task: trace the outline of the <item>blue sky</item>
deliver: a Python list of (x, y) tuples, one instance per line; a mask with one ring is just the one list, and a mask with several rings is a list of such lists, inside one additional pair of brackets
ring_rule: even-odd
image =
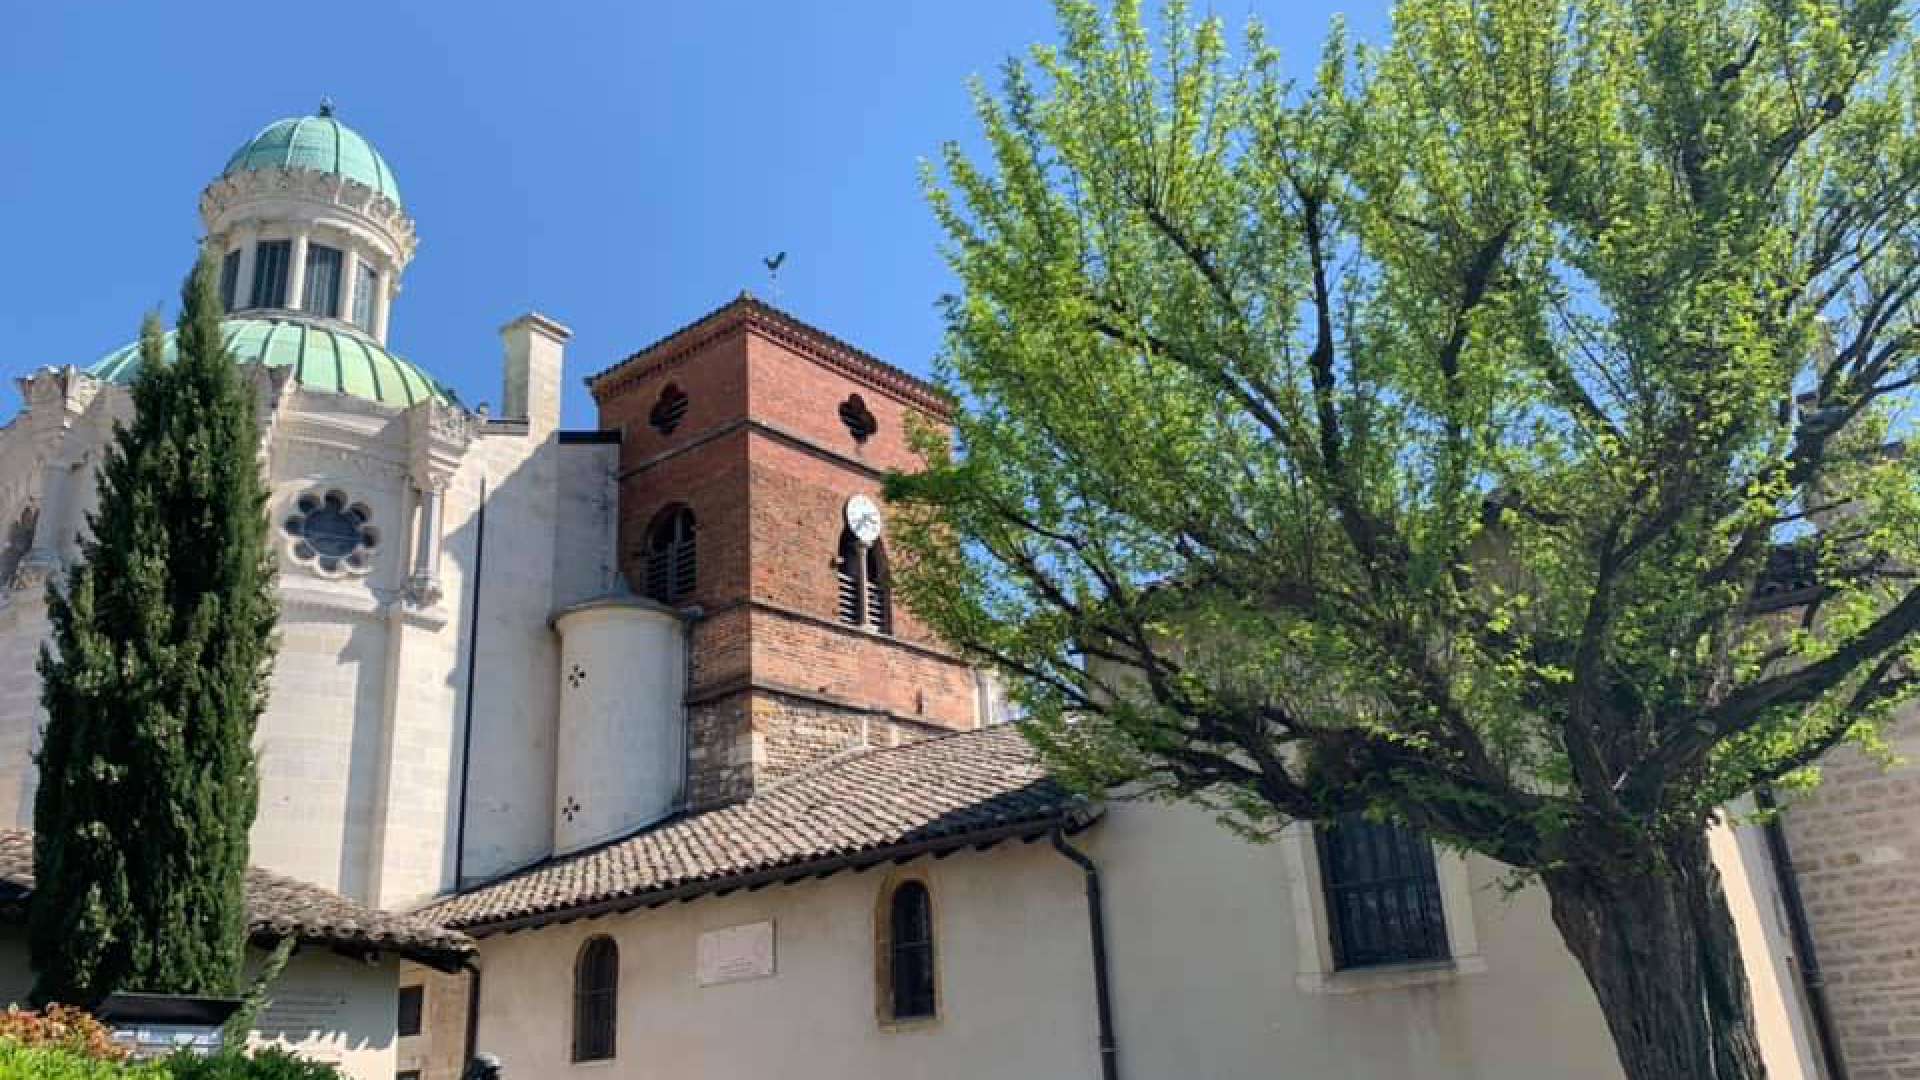
[[(771, 296), (761, 256), (785, 249), (778, 304), (906, 369), (925, 374), (941, 342), (935, 298), (952, 287), (918, 185), (917, 166), (946, 140), (974, 138), (965, 80), (1054, 33), (1046, 0), (850, 0), (846, 2), (550, 3), (50, 4), (3, 0), (8, 33), (0, 37), (0, 210), (8, 257), (0, 260), (0, 419), (19, 405), (12, 378), (49, 363), (87, 365), (133, 337), (144, 310), (170, 315), (199, 230), (195, 198), (235, 147), (274, 118), (311, 112), (323, 95), (390, 160), (423, 240), (394, 309), (390, 346), (452, 384), (466, 402), (499, 401), (499, 325), (532, 308), (572, 326), (566, 424), (593, 427), (593, 407), (578, 380), (747, 289)], [(1211, 7), (1235, 23), (1258, 11), (1296, 71), (1312, 62), (1333, 13), (1345, 11), (1356, 37), (1381, 39), (1386, 0), (1235, 0)]]

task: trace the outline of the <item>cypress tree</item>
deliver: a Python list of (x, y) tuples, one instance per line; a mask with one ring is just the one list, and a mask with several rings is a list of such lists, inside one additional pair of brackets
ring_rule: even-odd
[(245, 946), (244, 876), (258, 793), (251, 737), (266, 701), (277, 614), (253, 394), (223, 348), (214, 263), (203, 256), (183, 287), (174, 363), (165, 363), (158, 319), (150, 315), (142, 329), (140, 371), (131, 388), (135, 414), (130, 426), (117, 426), (99, 476), (100, 500), (64, 588), (47, 591), (53, 639), (39, 660), (47, 713), (35, 810), (36, 887), (29, 917), (36, 1000), (90, 1006), (114, 990), (211, 995), (237, 992)]

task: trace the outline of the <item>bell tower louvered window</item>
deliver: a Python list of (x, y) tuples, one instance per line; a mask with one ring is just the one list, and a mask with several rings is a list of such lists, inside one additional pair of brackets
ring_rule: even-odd
[(662, 511), (655, 519), (645, 539), (643, 592), (647, 597), (668, 604), (680, 603), (692, 595), (697, 581), (696, 560), (696, 523), (692, 511), (683, 505)]
[(1357, 814), (1347, 814), (1320, 830), (1321, 863), (1336, 966), (1342, 969), (1445, 959), (1448, 954), (1444, 914), (1432, 847), (1425, 835), (1390, 824), (1372, 822)]
[(891, 634), (890, 592), (882, 543), (862, 545), (851, 530), (843, 530), (836, 560), (836, 573), (838, 590), (837, 617), (845, 625), (869, 628)]

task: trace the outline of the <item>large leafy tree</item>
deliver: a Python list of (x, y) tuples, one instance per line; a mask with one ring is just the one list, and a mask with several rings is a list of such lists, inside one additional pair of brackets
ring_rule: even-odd
[(1920, 476), (1896, 440), (1920, 362), (1919, 76), (1896, 0), (1399, 0), (1389, 44), (1369, 51), (1334, 40), (1309, 76), (1291, 82), (1255, 26), (1240, 47), (1176, 3), (1155, 26), (1132, 1), (1061, 0), (1061, 42), (1008, 65), (998, 91), (978, 91), (985, 160), (950, 146), (928, 183), (962, 290), (948, 302), (945, 374), (963, 404), (954, 451), (929, 438), (934, 468), (891, 484), (902, 510), (906, 598), (948, 638), (1012, 673), (1043, 751), (1092, 785), (1131, 777), (1155, 792), (1206, 801), (1249, 830), (1359, 810), (1499, 860), (1545, 885), (1558, 928), (1595, 990), (1630, 1078), (1746, 1078), (1761, 1074), (1737, 944), (1704, 834), (1720, 808), (1761, 784), (1796, 779), (1838, 742), (1871, 742), (1890, 711), (1914, 690)]
[(29, 915), (37, 1000), (89, 1005), (115, 990), (224, 995), (237, 989), (246, 937), (243, 883), (257, 791), (251, 738), (266, 697), (276, 615), (253, 393), (223, 348), (214, 263), (204, 258), (184, 285), (175, 362), (165, 364), (157, 319), (142, 328), (142, 365), (131, 391), (135, 413), (130, 426), (117, 428), (100, 473), (100, 500), (64, 588), (47, 590), (53, 647), (42, 651), (43, 700), (48, 713), (35, 809), (36, 886)]

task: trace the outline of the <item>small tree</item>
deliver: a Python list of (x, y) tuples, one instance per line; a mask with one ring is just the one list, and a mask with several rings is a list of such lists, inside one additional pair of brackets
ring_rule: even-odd
[(1760, 784), (1796, 776), (1842, 740), (1872, 744), (1883, 718), (1914, 690), (1912, 631), (1920, 624), (1920, 474), (1912, 454), (1885, 450), (1920, 371), (1920, 85), (1904, 15), (1891, 0), (1400, 0), (1388, 47), (1351, 51), (1336, 35), (1312, 81), (1289, 84), (1255, 26), (1236, 61), (1219, 26), (1171, 6), (1157, 43), (1132, 0), (1105, 16), (1088, 0), (1061, 0), (1062, 44), (1007, 67), (1002, 94), (978, 93), (990, 167), (951, 147), (930, 191), (963, 292), (948, 302), (945, 374), (961, 402), (956, 455), (930, 439), (931, 471), (895, 480), (906, 600), (947, 638), (1012, 673), (1042, 752), (1090, 786), (1132, 778), (1165, 795), (1208, 802), (1246, 830), (1367, 811), (1501, 861), (1542, 883), (1633, 1080), (1760, 1076), (1747, 984), (1705, 833), (1719, 808)]
[(100, 473), (100, 501), (64, 589), (47, 590), (53, 645), (42, 650), (43, 701), (49, 716), (40, 757), (35, 816), (36, 885), (29, 915), (36, 999), (91, 1006), (113, 990), (224, 995), (237, 990), (246, 938), (243, 884), (257, 799), (252, 737), (266, 698), (276, 613), (253, 395), (223, 348), (214, 264), (204, 257), (184, 284), (174, 363), (165, 363), (157, 319), (144, 324), (131, 426), (117, 427)]

